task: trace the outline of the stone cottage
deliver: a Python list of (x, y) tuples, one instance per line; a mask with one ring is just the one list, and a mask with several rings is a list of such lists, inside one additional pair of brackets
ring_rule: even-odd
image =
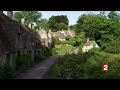
[(61, 41), (65, 41), (66, 39), (66, 35), (65, 37), (64, 33), (62, 33), (58, 31), (59, 32), (49, 32), (48, 34), (50, 38), (52, 37), (57, 38)]
[(75, 31), (68, 29), (69, 30), (65, 30), (59, 31), (59, 32), (64, 34), (66, 37), (69, 36), (74, 37), (75, 35)]
[(97, 48), (99, 48), (98, 44), (93, 40), (91, 42), (88, 38), (87, 41), (84, 45), (82, 49), (83, 52), (87, 52), (94, 47)]

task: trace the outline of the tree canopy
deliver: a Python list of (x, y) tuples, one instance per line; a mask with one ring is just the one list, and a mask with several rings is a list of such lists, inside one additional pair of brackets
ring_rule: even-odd
[(49, 28), (54, 31), (63, 29), (67, 29), (68, 27), (69, 22), (67, 16), (65, 15), (61, 15), (59, 16), (53, 16), (49, 18), (48, 25), (49, 23)]
[(26, 25), (31, 24), (31, 26), (34, 22), (35, 23), (41, 18), (42, 14), (40, 12), (36, 11), (18, 11), (20, 12), (15, 12), (14, 15), (14, 19), (19, 22), (21, 22), (21, 19), (24, 18), (25, 19), (25, 23)]
[(116, 13), (118, 12), (112, 11), (106, 16), (105, 17), (105, 12), (103, 13), (104, 12), (100, 12), (100, 14), (84, 14), (80, 16), (77, 22), (76, 29), (75, 28), (76, 33), (78, 33), (85, 32), (85, 36), (88, 38), (90, 38), (96, 41), (99, 45), (100, 47), (101, 45), (101, 49), (106, 51), (109, 52), (116, 53), (120, 53), (120, 50), (117, 50), (120, 46), (119, 42), (120, 44), (120, 24), (119, 19), (120, 21), (119, 14)]
[(36, 22), (36, 28), (39, 28), (37, 29), (42, 28), (43, 28), (43, 29), (48, 31), (49, 29), (48, 24), (48, 20), (44, 18), (39, 20)]

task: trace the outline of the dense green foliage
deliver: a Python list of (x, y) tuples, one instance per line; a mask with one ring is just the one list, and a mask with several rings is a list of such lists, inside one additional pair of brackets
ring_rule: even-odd
[[(50, 78), (72, 78), (79, 79), (77, 78), (84, 79), (116, 79), (120, 78), (120, 16), (117, 12), (113, 11), (112, 11), (107, 15), (106, 16), (104, 11), (101, 11), (100, 14), (85, 14), (81, 15), (78, 19), (77, 24), (69, 26), (69, 28), (74, 30), (76, 31), (76, 35), (73, 39), (68, 36), (66, 37), (66, 41), (62, 42), (57, 38), (52, 38), (52, 47), (51, 51), (53, 54), (57, 54), (62, 55), (60, 54), (65, 54), (64, 56), (59, 58), (58, 62), (53, 66), (49, 74)], [(26, 24), (31, 23), (32, 25), (35, 21), (37, 25), (37, 28), (43, 28), (47, 30), (50, 28), (52, 31), (56, 31), (64, 29), (68, 29), (68, 25), (69, 21), (68, 22), (67, 16), (62, 15), (60, 16), (52, 16), (48, 21), (45, 19), (37, 20), (42, 16), (36, 12), (24, 12), (20, 11), (22, 12), (16, 12), (15, 14), (15, 18), (18, 22), (19, 21), (24, 17), (25, 18), (25, 22)], [(75, 54), (70, 55), (65, 53), (69, 53), (72, 52), (75, 47), (73, 46), (79, 46), (80, 50), (86, 42), (87, 38), (94, 40), (95, 40), (100, 47), (100, 49), (96, 49), (94, 48), (87, 53), (83, 53), (80, 51), (77, 55)], [(20, 69), (24, 69), (30, 67), (32, 64), (31, 55), (19, 55), (17, 59), (17, 67), (20, 71)], [(0, 67), (0, 78), (2, 77), (11, 76), (13, 71), (10, 67), (9, 65), (5, 65), (3, 70), (3, 67)], [(34, 59), (35, 57), (36, 62), (45, 58), (45, 56), (50, 55), (47, 52), (42, 54), (36, 53)], [(102, 64), (108, 64), (109, 69), (107, 73), (103, 73), (102, 70)], [(61, 47), (59, 48), (55, 48), (55, 44), (56, 44)]]
[(102, 12), (99, 14), (98, 15), (94, 14), (84, 14), (80, 16), (77, 22), (75, 30), (77, 34), (83, 33), (84, 32), (86, 37), (92, 39), (96, 41), (101, 48), (101, 49), (106, 51), (110, 53), (120, 53), (120, 50), (117, 48), (120, 47), (120, 24), (119, 19), (120, 21), (119, 14), (118, 16), (117, 12), (112, 11), (107, 15), (109, 16), (105, 16), (104, 13), (105, 12)]
[(33, 62), (32, 63), (32, 59), (31, 55), (27, 54), (22, 55), (18, 54), (17, 58), (16, 62), (17, 60), (16, 67), (17, 70), (22, 70), (26, 69), (26, 68), (31, 66)]
[(48, 22), (49, 26), (49, 28), (53, 31), (65, 29), (68, 29), (68, 26), (69, 22), (67, 16), (63, 15), (59, 16), (54, 16), (50, 17)]
[(14, 77), (14, 75), (13, 72), (14, 74), (14, 69), (8, 64), (1, 65), (0, 63), (0, 79), (10, 79)]
[(71, 41), (73, 40), (69, 41), (71, 40), (67, 41), (64, 41), (63, 44), (67, 44), (72, 45), (76, 44), (76, 41)]
[(24, 18), (25, 19), (25, 23), (26, 25), (31, 24), (31, 28), (34, 23), (35, 23), (41, 18), (42, 14), (37, 11), (18, 11), (20, 12), (15, 12), (14, 15), (14, 19), (19, 22), (21, 22), (21, 19)]
[(46, 19), (41, 19), (37, 21), (36, 24), (35, 29), (37, 29), (42, 28), (48, 32), (49, 30), (48, 20)]
[(67, 38), (69, 39), (61, 43), (64, 44), (73, 45), (73, 46), (77, 45), (77, 40), (75, 38), (71, 37), (72, 38)]
[[(85, 53), (80, 53), (76, 55), (76, 54), (71, 55), (67, 54), (64, 57), (60, 57), (58, 61), (52, 68), (49, 74), (49, 78), (62, 78), (62, 79), (66, 78), (83, 79), (116, 79), (120, 78), (120, 56), (118, 55), (114, 55), (103, 52), (101, 52), (98, 50), (93, 49), (93, 50), (89, 51), (91, 52)], [(108, 64), (108, 71), (107, 73), (103, 73), (102, 70), (102, 64)]]

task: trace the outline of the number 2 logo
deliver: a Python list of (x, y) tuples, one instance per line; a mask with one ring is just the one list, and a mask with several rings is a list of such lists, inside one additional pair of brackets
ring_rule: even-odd
[(108, 70), (108, 65), (104, 65), (104, 66), (103, 70), (106, 71)]
[(102, 71), (108, 71), (108, 65), (107, 64), (103, 64), (102, 67)]

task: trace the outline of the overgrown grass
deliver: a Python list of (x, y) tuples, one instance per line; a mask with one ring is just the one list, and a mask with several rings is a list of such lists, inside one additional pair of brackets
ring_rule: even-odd
[(33, 61), (32, 63), (32, 59), (31, 55), (27, 54), (25, 55), (18, 55), (17, 58), (16, 62), (17, 60), (16, 65), (16, 69), (19, 70), (24, 70), (32, 65)]
[(77, 42), (75, 41), (71, 41), (73, 40), (69, 41), (67, 40), (62, 43), (65, 44), (73, 45)]
[(16, 67), (17, 65), (16, 69), (21, 72), (31, 67), (35, 64), (39, 63), (49, 57), (51, 54), (48, 50), (48, 53), (47, 51), (42, 53), (38, 52), (35, 52), (34, 55), (34, 60), (32, 60), (32, 56), (29, 54), (22, 55), (18, 55), (17, 60), (16, 59), (17, 63)]
[(10, 79), (14, 77), (14, 73), (13, 75), (14, 71), (14, 69), (8, 64), (3, 64), (5, 65), (0, 65), (0, 79)]
[[(74, 55), (67, 55), (67, 54), (63, 57), (59, 58), (58, 62), (53, 66), (49, 73), (49, 77), (52, 78), (66, 78), (83, 79), (120, 79), (120, 56), (118, 55), (114, 55), (106, 53), (101, 51), (95, 50), (91, 50), (87, 53), (79, 53), (78, 55), (72, 54)], [(102, 70), (102, 64), (108, 64), (108, 71), (107, 73), (103, 73)]]

